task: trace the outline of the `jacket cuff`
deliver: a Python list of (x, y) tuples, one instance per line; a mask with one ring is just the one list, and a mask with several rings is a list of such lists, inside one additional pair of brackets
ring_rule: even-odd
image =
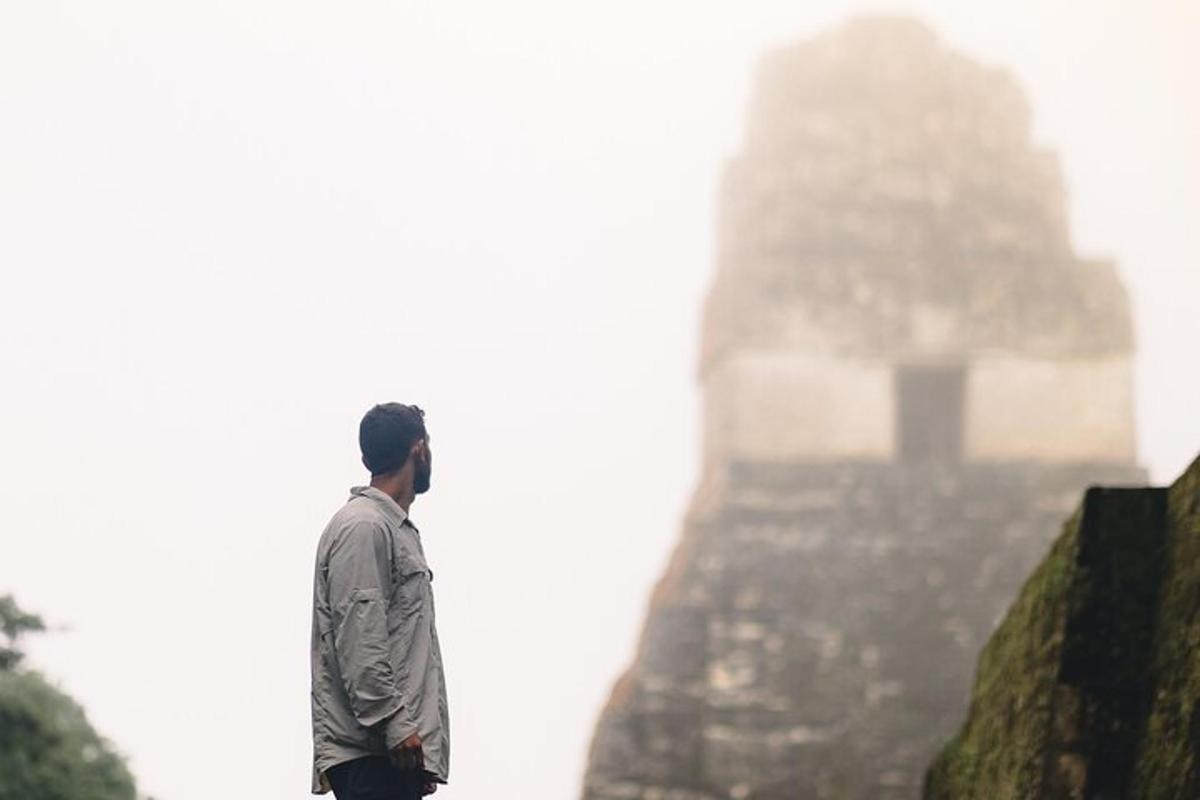
[(406, 709), (402, 707), (385, 722), (385, 742), (389, 751), (393, 750), (409, 737), (418, 732), (418, 727), (406, 712)]

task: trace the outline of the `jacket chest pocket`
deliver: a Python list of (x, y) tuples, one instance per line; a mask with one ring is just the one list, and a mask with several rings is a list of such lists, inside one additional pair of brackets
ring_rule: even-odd
[(405, 617), (419, 614), (426, 608), (430, 590), (431, 573), (424, 559), (417, 554), (411, 553), (402, 554), (396, 561), (396, 594), (401, 612)]

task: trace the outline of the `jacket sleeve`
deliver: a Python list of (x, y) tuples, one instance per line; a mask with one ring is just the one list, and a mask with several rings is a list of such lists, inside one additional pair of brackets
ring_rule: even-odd
[(330, 553), (328, 564), (329, 605), (335, 610), (334, 648), (341, 677), (356, 721), (364, 727), (373, 727), (387, 720), (388, 747), (392, 747), (404, 738), (393, 742), (394, 735), (415, 730), (415, 725), (408, 725), (408, 715), (403, 707), (401, 688), (391, 663), (386, 611), (392, 594), (392, 541), (385, 528), (369, 522), (355, 522), (343, 535)]

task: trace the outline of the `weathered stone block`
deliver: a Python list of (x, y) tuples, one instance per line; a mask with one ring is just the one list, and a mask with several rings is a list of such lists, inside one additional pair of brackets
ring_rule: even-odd
[(931, 767), (926, 780), (925, 800), (1084, 798), (1088, 800), (1173, 800), (1200, 797), (1200, 725), (1196, 724), (1200, 693), (1200, 467), (1199, 460), (1169, 489), (1091, 489), (1042, 564), (1033, 573), (1004, 621), (982, 652), (967, 722)]

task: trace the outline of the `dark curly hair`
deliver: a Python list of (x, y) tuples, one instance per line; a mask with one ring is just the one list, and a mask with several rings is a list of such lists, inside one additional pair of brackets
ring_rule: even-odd
[(370, 472), (372, 477), (389, 473), (401, 468), (406, 462), (413, 444), (427, 436), (423, 410), (416, 406), (392, 402), (375, 405), (363, 416), (359, 429), (359, 442), (363, 463)]

